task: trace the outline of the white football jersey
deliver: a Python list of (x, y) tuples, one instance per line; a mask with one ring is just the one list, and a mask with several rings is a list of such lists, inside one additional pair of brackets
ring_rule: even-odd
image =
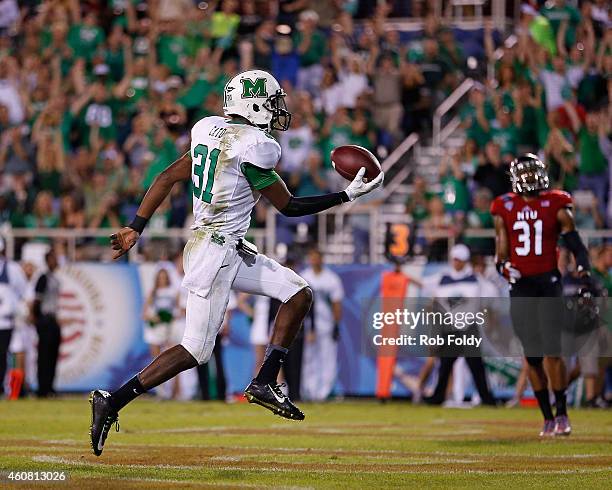
[(276, 140), (265, 131), (251, 125), (231, 122), (226, 117), (212, 116), (201, 119), (193, 127), (191, 133), (191, 146), (192, 168), (194, 228), (206, 227), (241, 239), (249, 228), (251, 211), (260, 197), (259, 192), (251, 188), (242, 170), (242, 164), (249, 163), (262, 169), (273, 169), (280, 159), (281, 149)]

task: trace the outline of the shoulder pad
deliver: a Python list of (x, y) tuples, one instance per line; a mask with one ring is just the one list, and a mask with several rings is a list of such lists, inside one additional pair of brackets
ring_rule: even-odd
[(568, 192), (562, 190), (554, 189), (541, 194), (541, 197), (547, 197), (560, 205), (570, 205), (574, 202), (571, 196)]

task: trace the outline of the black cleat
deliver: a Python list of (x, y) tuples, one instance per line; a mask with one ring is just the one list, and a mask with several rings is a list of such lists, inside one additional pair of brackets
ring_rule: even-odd
[(265, 384), (253, 379), (249, 386), (245, 389), (244, 394), (249, 403), (254, 403), (270, 410), (275, 414), (288, 419), (295, 420), (304, 420), (305, 416), (303, 412), (296, 406), (291, 401), (281, 390), (281, 385), (276, 383), (272, 384)]
[(110, 405), (110, 393), (102, 390), (95, 390), (90, 393), (89, 401), (91, 405), (92, 415), (91, 419), (90, 432), (91, 446), (93, 451), (96, 456), (101, 456), (105, 441), (113, 424), (115, 424), (117, 433), (119, 431), (118, 414)]

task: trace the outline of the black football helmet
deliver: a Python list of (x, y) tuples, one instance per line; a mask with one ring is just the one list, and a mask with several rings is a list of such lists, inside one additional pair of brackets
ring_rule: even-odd
[(524, 195), (533, 195), (549, 188), (550, 183), (545, 164), (534, 154), (528, 153), (513, 160), (510, 165), (510, 176), (513, 192)]

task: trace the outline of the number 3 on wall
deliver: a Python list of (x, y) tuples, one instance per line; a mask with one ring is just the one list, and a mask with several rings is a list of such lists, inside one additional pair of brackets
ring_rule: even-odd
[[(195, 197), (207, 203), (211, 203), (213, 195), (211, 192), (213, 186), (216, 167), (220, 150), (216, 148), (209, 152), (208, 146), (199, 143), (194, 149), (193, 154), (194, 161), (193, 166), (193, 174), (192, 178), (193, 184), (193, 192)], [(205, 171), (207, 157), (208, 155), (208, 169), (205, 187), (203, 184), (203, 178)]]
[[(525, 221), (516, 221), (513, 226), (513, 231), (519, 231), (518, 240), (522, 245), (515, 248), (515, 251), (518, 256), (527, 256), (531, 251), (531, 226), (529, 222)], [(542, 220), (537, 220), (533, 222), (534, 236), (534, 254), (537, 256), (542, 255), (542, 231), (543, 227)]]

